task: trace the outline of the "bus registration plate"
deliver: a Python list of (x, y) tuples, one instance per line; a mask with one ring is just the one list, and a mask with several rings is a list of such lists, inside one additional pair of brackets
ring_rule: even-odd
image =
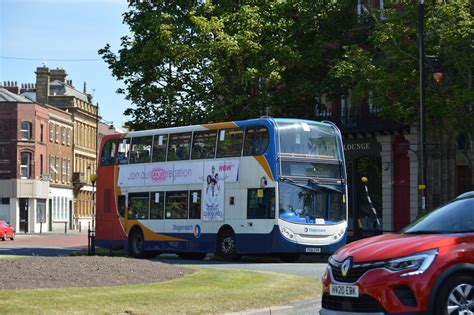
[(321, 248), (307, 248), (304, 250), (308, 253), (321, 253)]
[(330, 295), (334, 296), (353, 297), (359, 297), (359, 290), (358, 286), (352, 285), (335, 285), (331, 284), (330, 287)]

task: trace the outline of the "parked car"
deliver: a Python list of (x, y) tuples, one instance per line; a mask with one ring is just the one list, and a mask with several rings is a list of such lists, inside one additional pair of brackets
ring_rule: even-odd
[(10, 224), (2, 220), (0, 220), (0, 236), (4, 242), (5, 240), (6, 242), (7, 238), (10, 238), (10, 240), (14, 240), (15, 236), (15, 232), (14, 228), (10, 226)]
[(474, 191), (462, 195), (448, 203), (424, 215), (398, 233), (381, 235), (357, 241), (341, 248), (329, 258), (328, 268), (323, 278), (323, 293), (321, 314), (390, 314), (394, 313), (415, 314), (474, 314)]

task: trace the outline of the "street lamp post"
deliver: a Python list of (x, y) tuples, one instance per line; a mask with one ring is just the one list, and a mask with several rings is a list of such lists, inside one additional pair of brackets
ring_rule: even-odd
[(425, 60), (424, 43), (424, 0), (419, 0), (418, 7), (418, 16), (419, 38), (419, 63), (420, 103), (419, 107), (420, 125), (420, 143), (421, 147), (420, 158), (420, 166), (421, 172), (420, 177), (419, 190), (421, 190), (421, 212), (426, 211), (426, 116), (425, 89), (425, 69), (424, 64)]

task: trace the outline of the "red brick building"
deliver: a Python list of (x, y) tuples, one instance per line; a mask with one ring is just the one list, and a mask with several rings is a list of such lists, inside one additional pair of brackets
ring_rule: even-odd
[(0, 137), (0, 217), (13, 225), (17, 231), (26, 232), (31, 232), (39, 230), (40, 223), (46, 215), (46, 206), (49, 189), (49, 170), (47, 161), (48, 109), (25, 98), (10, 91), (18, 88), (12, 85), (8, 89), (0, 88)]

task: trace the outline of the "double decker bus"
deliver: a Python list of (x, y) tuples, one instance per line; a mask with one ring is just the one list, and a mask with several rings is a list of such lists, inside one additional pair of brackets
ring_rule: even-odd
[(215, 253), (230, 261), (244, 255), (278, 255), (283, 261), (294, 261), (303, 253), (331, 253), (346, 243), (347, 232), (347, 185), (341, 133), (335, 125), (329, 122), (263, 117), (258, 119), (132, 132), (105, 136), (102, 142), (97, 178), (96, 245), (111, 249), (126, 249), (133, 257), (148, 257), (163, 253), (175, 253), (184, 258), (201, 260), (209, 253)]

